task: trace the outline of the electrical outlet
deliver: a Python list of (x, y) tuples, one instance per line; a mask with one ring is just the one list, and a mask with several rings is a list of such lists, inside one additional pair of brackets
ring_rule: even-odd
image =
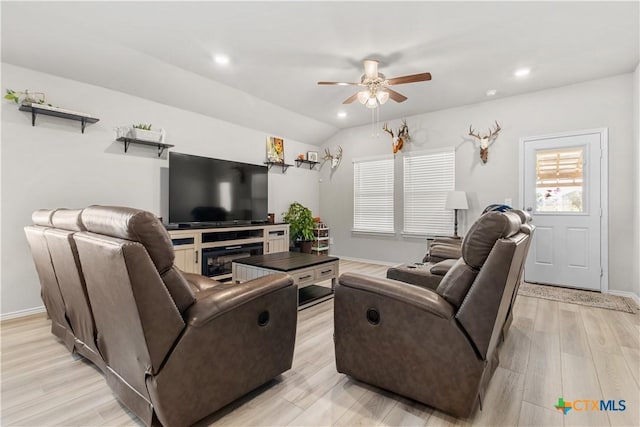
[(508, 206), (511, 206), (512, 208), (512, 199), (510, 198), (505, 198), (504, 204)]

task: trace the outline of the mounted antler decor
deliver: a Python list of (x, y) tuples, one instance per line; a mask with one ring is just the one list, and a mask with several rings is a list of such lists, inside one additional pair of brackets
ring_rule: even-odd
[(397, 132), (397, 136), (394, 136), (393, 131), (388, 128), (387, 123), (384, 123), (383, 130), (391, 135), (392, 139), (392, 143), (393, 153), (395, 154), (402, 149), (405, 141), (410, 141), (411, 139), (409, 133), (408, 124), (407, 126), (406, 120), (403, 120), (402, 125)]
[(324, 160), (331, 160), (331, 169), (335, 169), (340, 163), (342, 158), (343, 152), (343, 150), (341, 146), (339, 146), (336, 155), (332, 155), (329, 148), (325, 148), (325, 153), (323, 157)]
[(489, 134), (482, 136), (474, 132), (471, 124), (469, 130), (469, 135), (474, 137), (480, 141), (480, 157), (483, 163), (486, 163), (488, 159), (488, 150), (489, 146), (497, 136), (501, 128), (499, 124), (496, 119), (495, 123), (496, 127), (494, 130), (489, 129)]

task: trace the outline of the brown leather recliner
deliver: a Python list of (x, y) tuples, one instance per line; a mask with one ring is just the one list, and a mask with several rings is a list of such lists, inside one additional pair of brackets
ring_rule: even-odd
[[(71, 282), (85, 284), (91, 318), (94, 322), (96, 355), (100, 355), (107, 382), (119, 399), (147, 425), (183, 426), (192, 424), (290, 368), (294, 349), (297, 315), (297, 289), (290, 277), (283, 274), (267, 276), (237, 285), (224, 285), (199, 275), (184, 275), (173, 265), (174, 255), (170, 237), (158, 219), (148, 212), (127, 208), (92, 206), (84, 210), (75, 228), (72, 212), (66, 211), (58, 221), (46, 220), (50, 230), (56, 225), (70, 231), (52, 230), (39, 246), (38, 261), (52, 259), (51, 265), (66, 270), (69, 265), (67, 255), (77, 248), (79, 282), (69, 281), (73, 274), (52, 269), (59, 283), (58, 290), (72, 289)], [(87, 332), (86, 318), (72, 314), (82, 300), (81, 295), (60, 292), (62, 305), (71, 307), (65, 311), (56, 306), (56, 317), (72, 319), (70, 329), (78, 323)], [(31, 242), (37, 233), (28, 230)], [(76, 346), (80, 340), (76, 331)]]
[(468, 417), (483, 398), (491, 377), (498, 364), (498, 345), (524, 263), (533, 227), (522, 223), (520, 216), (513, 212), (491, 212), (482, 216), (473, 224), (462, 243), (462, 256), (445, 276), (435, 291), (397, 281), (354, 274), (342, 274), (335, 288), (334, 314), (336, 363), (338, 371), (365, 382), (416, 400), (458, 417)]
[(53, 228), (52, 217), (56, 210), (38, 210), (31, 215), (34, 225), (23, 228), (29, 245), (36, 270), (41, 286), (41, 297), (48, 315), (51, 320), (51, 332), (62, 340), (69, 351), (73, 351), (75, 343), (75, 336), (67, 318), (65, 306), (45, 236), (45, 232)]

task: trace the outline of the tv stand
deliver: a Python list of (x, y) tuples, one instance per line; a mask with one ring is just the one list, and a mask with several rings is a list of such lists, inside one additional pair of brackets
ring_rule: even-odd
[[(259, 248), (262, 254), (289, 252), (289, 224), (285, 223), (275, 224), (232, 226), (216, 226), (201, 224), (178, 223), (180, 224), (168, 226), (168, 231), (173, 243), (175, 255), (174, 264), (183, 271), (193, 273), (207, 275), (217, 280), (230, 280), (232, 276), (231, 271), (231, 263), (233, 256), (220, 257), (217, 261), (211, 259), (211, 253), (220, 251), (228, 248), (230, 251), (237, 250), (239, 246), (250, 248), (254, 251)], [(219, 264), (228, 262), (229, 273), (218, 273), (227, 267)]]

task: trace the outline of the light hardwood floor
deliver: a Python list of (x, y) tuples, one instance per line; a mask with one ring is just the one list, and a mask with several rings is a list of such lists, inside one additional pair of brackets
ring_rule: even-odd
[[(353, 380), (336, 372), (333, 345), (333, 300), (300, 311), (293, 369), (199, 423), (200, 426), (334, 426), (374, 425), (395, 426), (505, 426), (640, 425), (640, 316), (618, 312), (519, 296), (515, 309), (515, 319), (500, 354), (500, 364), (491, 382), (482, 411), (477, 410), (469, 420), (455, 419), (423, 405)], [(44, 314), (2, 322), (1, 369), (1, 425), (6, 426), (43, 426), (142, 425), (139, 420), (116, 401), (99, 371), (81, 358), (71, 355), (49, 331), (50, 325)], [(561, 395), (566, 400), (589, 399), (625, 399), (627, 409), (623, 412), (585, 412), (571, 411), (565, 417), (553, 407)], [(387, 267), (341, 260), (341, 272), (352, 271), (384, 277)]]

